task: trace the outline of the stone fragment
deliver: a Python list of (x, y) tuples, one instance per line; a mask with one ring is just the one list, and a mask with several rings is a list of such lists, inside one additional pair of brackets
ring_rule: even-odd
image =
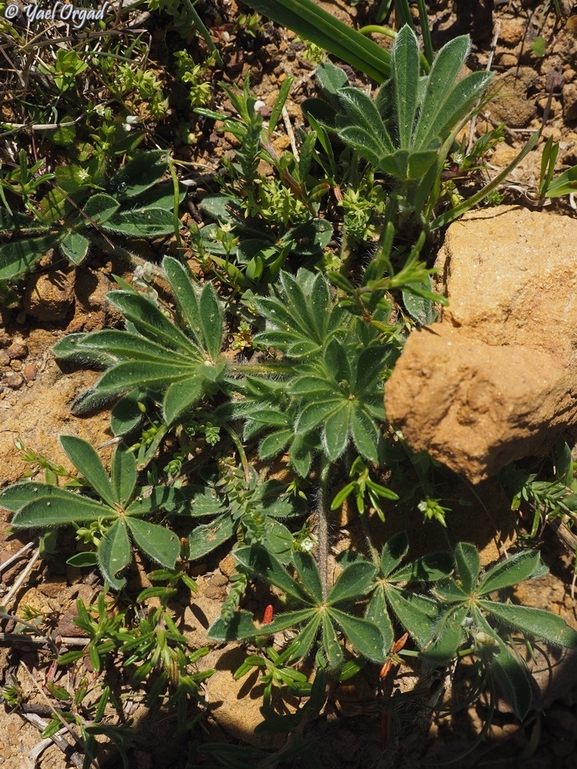
[(531, 87), (535, 86), (539, 78), (535, 70), (530, 67), (523, 66), (497, 76), (491, 88), (496, 97), (488, 104), (487, 109), (494, 121), (501, 122), (512, 128), (522, 128), (528, 125), (536, 113), (536, 106), (533, 99), (528, 98), (528, 92)]
[(22, 337), (16, 337), (10, 346), (5, 350), (10, 360), (19, 359), (25, 358), (28, 353), (28, 349), (27, 345), (23, 342)]
[(24, 382), (24, 378), (19, 372), (11, 371), (4, 376), (1, 381), (3, 385), (7, 386), (14, 389), (19, 389)]
[(566, 83), (562, 90), (563, 104), (563, 111), (564, 121), (567, 123), (573, 122), (577, 120), (577, 84), (572, 82), (573, 83)]
[(66, 273), (53, 269), (46, 273), (41, 273), (33, 276), (27, 288), (24, 300), (25, 313), (43, 322), (57, 322), (65, 319), (74, 302), (74, 272)]
[(495, 473), (511, 461), (529, 455), (546, 453), (559, 433), (577, 421), (577, 251), (577, 221), (568, 218), (506, 206), (477, 212), (450, 226), (436, 264), (440, 270), (438, 290), (448, 295), (449, 303), (439, 322), (412, 333), (386, 387), (385, 403), (388, 420), (401, 429), (410, 446), (417, 451), (426, 450), (437, 459), (475, 483)]

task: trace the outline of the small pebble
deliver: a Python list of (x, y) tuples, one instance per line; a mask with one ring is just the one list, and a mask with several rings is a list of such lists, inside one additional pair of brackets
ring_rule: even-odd
[(22, 370), (23, 365), (21, 360), (17, 359), (13, 359), (10, 363), (10, 367), (13, 371), (17, 371), (18, 372)]
[(11, 372), (2, 378), (2, 384), (3, 384), (14, 389), (19, 389), (24, 382), (24, 377), (18, 372)]
[(28, 353), (28, 348), (26, 344), (20, 339), (15, 339), (6, 351), (8, 355), (11, 360), (16, 359), (21, 359), (25, 357)]
[(37, 376), (37, 369), (36, 365), (32, 364), (27, 364), (23, 369), (22, 373), (27, 383), (29, 383), (35, 380)]

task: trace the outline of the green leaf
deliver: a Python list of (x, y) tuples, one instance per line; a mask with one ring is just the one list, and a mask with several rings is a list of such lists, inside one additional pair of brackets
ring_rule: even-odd
[(181, 263), (172, 257), (164, 257), (162, 264), (163, 270), (166, 275), (183, 318), (199, 346), (204, 347), (203, 342), (199, 301), (198, 295), (192, 282), (192, 278), (185, 265)]
[(341, 89), (338, 93), (339, 101), (346, 115), (337, 115), (338, 134), (345, 140), (363, 147), (367, 153), (373, 156), (376, 160), (372, 160), (362, 151), (362, 155), (378, 166), (380, 160), (396, 150), (379, 112), (373, 100), (363, 92), (355, 88), (349, 87)]
[(395, 100), (397, 115), (397, 125), (399, 144), (402, 149), (411, 149), (417, 104), (420, 68), (418, 43), (415, 32), (406, 24), (398, 32), (393, 46), (392, 65), (392, 78), (395, 91)]
[(299, 633), (293, 642), (293, 645), (299, 644), (296, 653), (299, 660), (307, 656), (317, 636), (322, 617), (321, 613), (313, 609), (309, 610), (312, 614), (311, 619)]
[(162, 208), (146, 207), (127, 211), (119, 211), (109, 217), (106, 222), (100, 225), (104, 230), (133, 237), (151, 237), (174, 234), (174, 221), (172, 212)]
[(284, 613), (275, 619), (270, 623), (263, 625), (258, 629), (257, 634), (261, 636), (266, 635), (273, 635), (278, 632), (283, 632), (289, 628), (293, 628), (308, 620), (315, 617), (318, 613), (315, 607)]
[(207, 283), (204, 287), (200, 296), (199, 308), (200, 316), (200, 322), (207, 350), (213, 362), (217, 359), (221, 348), (223, 331), (223, 320), (222, 309), (215, 290), (211, 283)]
[(363, 410), (358, 406), (351, 409), (351, 426), (353, 438), (356, 447), (360, 454), (371, 461), (377, 463), (379, 462), (379, 447), (381, 436), (378, 428), (373, 419)]
[(97, 551), (98, 563), (104, 578), (114, 589), (119, 590), (126, 584), (126, 579), (118, 579), (116, 575), (124, 569), (130, 561), (132, 556), (130, 542), (127, 531), (125, 517), (116, 521), (107, 531), (100, 541)]
[(489, 570), (480, 584), (478, 588), (479, 594), (484, 595), (488, 594), (494, 591), (515, 585), (531, 577), (540, 564), (540, 554), (536, 551), (523, 551), (512, 556)]
[(78, 265), (84, 260), (88, 253), (90, 243), (88, 239), (79, 233), (75, 232), (70, 232), (62, 239), (59, 245), (65, 257), (75, 264)]
[(465, 632), (462, 624), (466, 617), (468, 612), (468, 606), (457, 606), (443, 613), (437, 622), (435, 630), (435, 639), (423, 649), (422, 653), (425, 658), (439, 664), (446, 663), (454, 658), (458, 649), (465, 637)]
[(305, 434), (318, 427), (332, 413), (342, 404), (342, 398), (332, 398), (308, 403), (301, 412), (295, 424), (295, 434)]
[(371, 660), (377, 662), (383, 662), (385, 658), (384, 641), (379, 629), (375, 624), (366, 620), (352, 616), (332, 606), (327, 611), (332, 620), (338, 623), (351, 645), (361, 654)]
[(0, 280), (12, 280), (31, 270), (40, 259), (63, 238), (61, 233), (11, 242), (0, 247)]
[(198, 401), (202, 396), (204, 391), (203, 380), (199, 377), (192, 376), (184, 380), (172, 383), (168, 388), (163, 401), (163, 411), (164, 419), (167, 425), (171, 425)]
[(234, 611), (230, 620), (225, 620), (221, 617), (214, 621), (206, 632), (207, 637), (212, 641), (217, 641), (220, 643), (227, 641), (242, 641), (248, 638), (254, 638), (258, 632), (252, 621), (252, 614), (248, 611)]
[(472, 544), (460, 542), (455, 549), (455, 560), (461, 584), (465, 592), (469, 594), (475, 589), (480, 572), (480, 560), (477, 548)]
[(139, 549), (156, 562), (167, 568), (173, 569), (180, 553), (180, 542), (178, 537), (175, 533), (164, 527), (131, 517), (126, 517), (126, 522)]
[(383, 638), (383, 650), (386, 655), (391, 652), (394, 642), (394, 633), (386, 602), (384, 589), (380, 586), (374, 592), (369, 604), (365, 618), (369, 621), (374, 623), (379, 629)]
[(117, 500), (116, 500), (110, 479), (104, 468), (97, 452), (88, 442), (75, 436), (65, 435), (59, 435), (59, 441), (65, 453), (91, 486), (112, 508)]
[(263, 547), (259, 545), (255, 545), (248, 547), (242, 547), (233, 552), (237, 561), (251, 572), (258, 575), (261, 579), (278, 587), (292, 597), (305, 603), (315, 603), (315, 598), (306, 591), (291, 577), (277, 560)]
[(434, 631), (436, 621), (439, 615), (439, 606), (430, 599), (413, 592), (386, 585), (386, 599), (397, 617), (405, 628), (415, 640), (421, 648), (430, 641)]
[(326, 346), (324, 354), (324, 360), (326, 371), (328, 371), (338, 385), (342, 386), (345, 381), (350, 386), (352, 379), (352, 373), (349, 361), (349, 355), (340, 340), (336, 338), (332, 338)]
[(335, 462), (343, 453), (347, 445), (349, 438), (349, 420), (350, 410), (349, 403), (343, 400), (342, 405), (330, 414), (325, 421), (322, 434), (322, 442), (323, 448), (328, 458), (331, 462)]
[(453, 578), (441, 579), (435, 586), (434, 591), (435, 596), (442, 602), (451, 603), (463, 603), (467, 601), (469, 594), (465, 592), (461, 586), (457, 584)]
[(525, 634), (543, 639), (554, 645), (572, 648), (577, 648), (577, 632), (568, 626), (561, 617), (547, 610), (510, 604), (502, 604), (486, 600), (480, 600), (477, 605), (497, 618), (507, 626), (520, 630)]
[(78, 552), (66, 560), (66, 563), (77, 568), (90, 568), (98, 565), (97, 553), (94, 551)]
[(323, 612), (322, 617), (322, 640), (323, 648), (325, 652), (329, 669), (333, 669), (342, 664), (343, 658), (343, 652), (340, 645), (334, 628), (327, 614)]
[(518, 719), (523, 720), (529, 711), (532, 699), (530, 675), (524, 663), (500, 638), (496, 637), (495, 640), (499, 651), (491, 657), (489, 668), (490, 674), (504, 698), (513, 709)]
[(208, 639), (219, 642), (226, 642), (238, 640), (244, 640), (255, 637), (258, 632), (252, 621), (252, 613), (242, 610), (234, 612), (230, 620), (226, 621), (219, 617), (208, 629), (207, 634)]
[(119, 170), (110, 180), (107, 186), (108, 190), (120, 200), (137, 196), (161, 180), (168, 168), (168, 153), (164, 150), (153, 150), (139, 154)]
[(382, 550), (380, 562), (380, 569), (382, 577), (388, 577), (393, 570), (398, 566), (408, 553), (409, 549), (409, 542), (406, 532), (403, 531), (396, 534), (387, 541)]
[(293, 429), (287, 429), (274, 432), (264, 438), (259, 447), (259, 457), (262, 459), (266, 459), (276, 455), (285, 448), (293, 436)]
[(293, 554), (293, 559), (295, 567), (304, 587), (316, 603), (321, 603), (323, 599), (323, 594), (321, 581), (319, 571), (314, 559), (309, 553), (297, 551)]
[(545, 194), (545, 197), (552, 198), (568, 195), (577, 190), (577, 166), (573, 166), (562, 173), (550, 184)]
[(446, 100), (461, 69), (468, 55), (470, 48), (470, 41), (468, 36), (463, 35), (452, 40), (441, 49), (434, 60), (427, 81), (427, 86), (419, 116), (418, 126), (414, 136), (414, 149), (427, 148), (432, 140), (438, 135), (437, 128), (439, 122), (443, 120)]
[(101, 518), (105, 520), (115, 517), (116, 513), (109, 507), (100, 502), (95, 501), (66, 490), (37, 484), (41, 490), (37, 498), (27, 503), (18, 510), (11, 521), (11, 525), (16, 528), (46, 527), (94, 521)]
[(130, 451), (124, 442), (120, 442), (117, 446), (113, 455), (111, 465), (111, 478), (115, 501), (122, 506), (125, 507), (130, 500), (135, 488), (137, 479), (137, 473), (136, 460), (133, 452)]
[(124, 436), (130, 433), (142, 422), (144, 415), (139, 405), (145, 400), (145, 394), (144, 390), (137, 388), (121, 398), (117, 402), (112, 408), (110, 421), (111, 429), (115, 436)]
[(189, 536), (189, 560), (196, 560), (204, 556), (208, 553), (214, 550), (233, 536), (235, 527), (232, 517), (227, 514), (219, 517), (210, 523), (198, 526), (193, 530)]
[(151, 299), (140, 295), (125, 291), (113, 291), (107, 294), (107, 299), (120, 309), (125, 316), (134, 326), (137, 331), (149, 340), (158, 344), (167, 346), (171, 350), (175, 350), (189, 357), (197, 357), (198, 353), (193, 342), (164, 315)]
[(375, 567), (371, 564), (365, 561), (357, 561), (347, 566), (339, 576), (331, 590), (327, 599), (328, 605), (334, 605), (342, 602), (360, 598), (368, 591), (375, 574)]
[(436, 553), (431, 553), (417, 559), (393, 574), (395, 582), (431, 581), (435, 581), (447, 576), (452, 572), (454, 565), (454, 561), (450, 553), (446, 552), (440, 552)]
[(162, 363), (132, 361), (118, 364), (104, 373), (94, 386), (94, 391), (101, 397), (123, 394), (139, 385), (149, 390), (155, 390), (167, 388), (170, 384), (191, 378), (196, 372), (196, 365), (174, 365)]
[(77, 222), (87, 225), (95, 224), (100, 225), (104, 223), (119, 209), (120, 205), (116, 199), (108, 195), (102, 193), (98, 193), (90, 197), (83, 206), (82, 211), (88, 219), (81, 217)]
[(69, 496), (73, 492), (48, 484), (28, 481), (24, 481), (9, 486), (0, 492), (0, 506), (12, 512), (16, 512), (32, 501), (45, 496), (56, 496), (68, 500)]

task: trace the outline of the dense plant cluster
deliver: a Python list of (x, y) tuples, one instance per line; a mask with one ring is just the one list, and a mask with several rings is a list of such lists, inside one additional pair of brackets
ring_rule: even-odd
[[(236, 115), (218, 110), (209, 68), (223, 65), (221, 53), (192, 3), (162, 1), (148, 6), (170, 15), (177, 31), (185, 36), (193, 23), (208, 49), (207, 61), (197, 62), (185, 49), (176, 52), (176, 71), (198, 120), (211, 121), (238, 141), (212, 194), (198, 201), (203, 223), (184, 223), (180, 212), (187, 190), (178, 177), (183, 167), (165, 150), (136, 150), (147, 130), (127, 130), (167, 112), (162, 84), (150, 69), (132, 66), (142, 51), (140, 37), (127, 53), (103, 38), (92, 48), (59, 53), (42, 71), (50, 84), (32, 119), (46, 123), (51, 94), (59, 93), (59, 125), (53, 143), (72, 152), (70, 161), (53, 173), (20, 150), (17, 164), (0, 178), (0, 220), (6, 235), (0, 250), (0, 288), (7, 305), (50, 248), (79, 266), (95, 246), (139, 264), (138, 280), (123, 281), (106, 297), (123, 318), (123, 326), (65, 336), (53, 349), (56, 358), (102, 369), (100, 379), (72, 405), (76, 416), (109, 407), (116, 444), (108, 471), (94, 447), (78, 437), (63, 434), (59, 441), (75, 470), (70, 473), (29, 451), (28, 460), (45, 468), (45, 482), (27, 479), (0, 491), (0, 505), (11, 512), (14, 529), (74, 527), (79, 548), (67, 563), (100, 572), (103, 588), (93, 606), (77, 601), (78, 625), (87, 635), (87, 652), (100, 695), (54, 685), (50, 692), (61, 705), (44, 734), (54, 734), (64, 720), (81, 728), (87, 768), (95, 761), (97, 733), (114, 740), (127, 767), (131, 724), (121, 722), (106, 673), (116, 666), (127, 670), (132, 685), (144, 687), (149, 707), (157, 700), (177, 709), (179, 731), (193, 730), (205, 709), (202, 686), (212, 672), (196, 665), (209, 648), (189, 649), (170, 604), (176, 593), (197, 591), (189, 567), (212, 553), (233, 552), (234, 570), (220, 616), (207, 631), (207, 642), (245, 642), (248, 654), (236, 677), (258, 668), (264, 685), (263, 729), (291, 736), (278, 756), (258, 755), (264, 767), (309, 754), (306, 726), (320, 714), (333, 686), (376, 662), (388, 703), (394, 699), (391, 670), (403, 657), (441, 669), (466, 656), (474, 673), (467, 703), (486, 690), (492, 707), (503, 696), (521, 719), (532, 706), (526, 651), (534, 638), (575, 648), (577, 636), (557, 615), (509, 602), (510, 587), (547, 572), (536, 550), (521, 550), (483, 572), (476, 547), (447, 538), (447, 549), (408, 560), (410, 532), (383, 538), (378, 525), (410, 505), (446, 528), (451, 511), (431, 460), (412, 453), (384, 415), (384, 386), (412, 328), (432, 321), (444, 299), (433, 292), (422, 249), (433, 234), (472, 206), (491, 197), (511, 167), (473, 194), (459, 193), (444, 173), (449, 162), (469, 170), (501, 136), (498, 128), (467, 149), (457, 140), (492, 78), (486, 71), (458, 78), (471, 48), (467, 36), (456, 37), (434, 55), (423, 2), (419, 2), (423, 53), (407, 1), (395, 3), (399, 24), (390, 53), (337, 22), (308, 0), (247, 3), (368, 75), (379, 85), (372, 94), (351, 84), (345, 70), (325, 60), (316, 70), (317, 96), (305, 100), (298, 150), (276, 151), (273, 142), (293, 81), (285, 80), (266, 120), (247, 76), (242, 86), (221, 85)], [(533, 536), (546, 516), (568, 522), (574, 517), (573, 466), (567, 444), (558, 444), (558, 480), (549, 484), (512, 467), (506, 479), (516, 505), (533, 504)], [(104, 102), (77, 111), (73, 98), (80, 75), (98, 69), (100, 85), (122, 109), (116, 118)], [(572, 191), (574, 168), (553, 181), (555, 147), (550, 140), (544, 151), (539, 198)], [(335, 562), (331, 553), (330, 520), (346, 507), (360, 536)], [(130, 241), (171, 236), (176, 248), (157, 265), (142, 265)], [(136, 550), (157, 585), (131, 596), (126, 578)], [(245, 605), (258, 585), (274, 597), (263, 623)], [(201, 746), (221, 766), (242, 766), (243, 749)], [(72, 651), (57, 658), (60, 669), (77, 664), (85, 652)], [(245, 33), (257, 34), (260, 17), (244, 15)], [(18, 706), (19, 693), (8, 684), (2, 691), (5, 701)], [(288, 696), (297, 702), (290, 714), (278, 703)], [(520, 153), (517, 163), (540, 139), (537, 133)], [(379, 16), (386, 19), (392, 3), (383, 3)]]

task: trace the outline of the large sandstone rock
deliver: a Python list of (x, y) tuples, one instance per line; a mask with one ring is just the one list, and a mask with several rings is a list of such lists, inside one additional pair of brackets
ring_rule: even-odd
[(557, 434), (577, 421), (577, 221), (564, 217), (505, 206), (475, 213), (450, 226), (436, 265), (440, 270), (437, 289), (449, 297), (449, 307), (443, 311), (441, 321), (412, 333), (386, 387), (385, 404), (388, 419), (401, 430), (412, 449), (425, 451), (475, 483), (495, 473), (510, 461), (549, 450)]

